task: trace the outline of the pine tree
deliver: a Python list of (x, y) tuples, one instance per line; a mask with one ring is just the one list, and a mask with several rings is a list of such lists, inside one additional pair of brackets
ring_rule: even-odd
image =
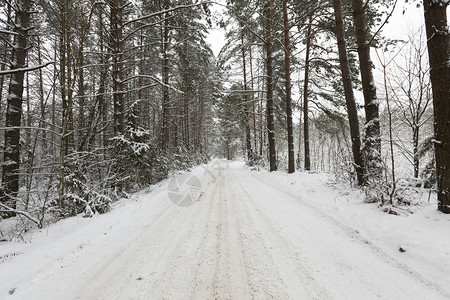
[(8, 93), (6, 116), (6, 123), (4, 157), (3, 163), (2, 184), (3, 184), (0, 196), (0, 202), (5, 205), (2, 216), (9, 217), (14, 215), (13, 211), (16, 209), (16, 199), (19, 189), (20, 144), (20, 130), (22, 115), (22, 109), (25, 71), (28, 47), (28, 39), (30, 27), (31, 1), (27, 0), (17, 0), (13, 7), (15, 18), (12, 24), (12, 28), (16, 34), (14, 36), (14, 45), (12, 49), (11, 67), (10, 71), (11, 77)]
[(450, 213), (450, 62), (450, 34), (448, 30), (447, 12), (448, 1), (444, 0), (424, 0), (425, 21), (430, 65), (430, 74), (432, 85), (434, 112), (435, 147), (438, 194), (438, 209), (445, 213)]
[(292, 110), (291, 83), (291, 71), (290, 66), (291, 62), (290, 59), (291, 51), (290, 46), (289, 23), (287, 7), (287, 1), (285, 0), (283, 2), (284, 43), (285, 53), (285, 72), (286, 106), (287, 125), (288, 141), (288, 173), (294, 173), (295, 169), (294, 160), (295, 160), (293, 131)]
[(264, 40), (266, 55), (266, 90), (267, 96), (266, 111), (268, 139), (269, 149), (269, 157), (270, 171), (276, 171), (277, 169), (276, 153), (275, 142), (275, 134), (274, 111), (274, 106), (273, 65), (273, 49), (274, 45), (273, 42), (272, 29), (273, 25), (274, 9), (272, 1), (265, 1), (264, 5), (265, 31), (265, 42)]
[(372, 70), (372, 62), (370, 56), (370, 47), (368, 35), (368, 30), (366, 15), (366, 10), (368, 6), (361, 0), (352, 0), (353, 17), (355, 30), (356, 41), (357, 45), (364, 98), (364, 106), (366, 119), (365, 124), (365, 128), (364, 147), (367, 165), (367, 172), (368, 180), (373, 181), (373, 184), (380, 180), (382, 170), (380, 124), (379, 115), (379, 102), (376, 93), (376, 88)]
[(336, 35), (338, 46), (339, 58), (345, 97), (350, 128), (350, 132), (352, 143), (352, 148), (353, 156), (358, 183), (360, 185), (364, 185), (366, 180), (364, 173), (364, 165), (361, 150), (361, 145), (359, 124), (357, 110), (353, 90), (349, 64), (347, 54), (346, 43), (345, 39), (342, 8), (342, 4), (340, 0), (333, 0), (336, 28)]

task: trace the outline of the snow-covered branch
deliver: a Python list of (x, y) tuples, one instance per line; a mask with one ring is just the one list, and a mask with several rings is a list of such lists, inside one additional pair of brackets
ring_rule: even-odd
[(169, 88), (178, 93), (183, 94), (184, 94), (184, 92), (179, 90), (176, 88), (170, 85), (164, 83), (159, 79), (158, 78), (151, 75), (135, 75), (137, 76), (132, 76), (124, 79), (123, 82), (124, 82), (138, 78), (146, 78), (151, 79), (155, 81), (159, 84), (165, 87)]
[(147, 19), (175, 11), (182, 9), (185, 9), (200, 6), (205, 4), (209, 4), (212, 2), (210, 1), (201, 1), (203, 2), (196, 3), (189, 5), (181, 5), (177, 6), (164, 10), (147, 15), (137, 18), (131, 20), (126, 22), (122, 25), (124, 27), (129, 24), (139, 21), (142, 21)]
[(15, 214), (24, 216), (25, 217), (35, 223), (39, 226), (41, 225), (41, 222), (36, 218), (32, 216), (27, 212), (11, 208), (8, 206), (7, 206), (0, 202), (0, 211), (9, 212), (15, 213)]
[(12, 74), (20, 72), (27, 72), (37, 70), (48, 66), (49, 65), (56, 63), (52, 61), (37, 66), (24, 68), (20, 68), (9, 70), (0, 71), (0, 76)]

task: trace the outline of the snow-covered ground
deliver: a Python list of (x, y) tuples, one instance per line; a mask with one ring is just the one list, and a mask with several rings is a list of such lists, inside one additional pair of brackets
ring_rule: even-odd
[[(173, 187), (174, 183), (164, 182), (118, 203), (112, 212), (88, 219), (76, 217), (64, 220), (29, 236), (30, 243), (0, 243), (0, 256), (5, 258), (0, 265), (0, 298), (23, 299), (448, 299), (450, 295), (450, 242), (447, 237), (450, 229), (450, 216), (438, 214), (434, 203), (411, 216), (395, 216), (384, 214), (374, 205), (363, 204), (361, 194), (339, 185), (331, 185), (326, 175), (301, 173), (289, 175), (279, 172), (272, 173), (252, 171), (242, 164), (215, 161), (208, 168), (201, 166), (192, 171), (195, 203), (187, 207), (174, 205)], [(201, 194), (196, 182), (198, 178), (201, 185)]]
[(410, 270), (420, 273), (422, 277), (446, 290), (447, 295), (450, 295), (450, 224), (450, 215), (446, 215), (437, 211), (437, 200), (435, 194), (429, 194), (427, 190), (416, 195), (421, 200), (416, 207), (405, 207), (405, 210), (414, 211), (414, 215), (407, 212), (398, 216), (381, 212), (377, 204), (365, 204), (363, 191), (356, 189), (352, 189), (345, 184), (335, 183), (333, 176), (321, 173), (298, 172), (293, 174), (288, 174), (281, 172), (272, 172), (262, 171), (251, 173), (265, 183), (287, 192), (306, 204), (322, 212), (342, 226), (357, 234), (358, 238), (382, 251), (386, 255)]

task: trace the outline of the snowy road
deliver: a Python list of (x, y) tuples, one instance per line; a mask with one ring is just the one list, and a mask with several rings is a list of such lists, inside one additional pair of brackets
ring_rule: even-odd
[[(353, 230), (341, 224), (307, 203), (255, 178), (250, 171), (237, 164), (232, 164), (227, 170), (215, 171), (215, 179), (207, 176), (202, 180), (203, 192), (199, 200), (191, 207), (181, 208), (164, 201), (150, 212), (145, 205), (137, 209), (113, 226), (104, 229), (105, 239), (95, 239), (60, 265), (54, 264), (44, 269), (26, 286), (17, 289), (11, 298), (26, 299), (446, 299), (445, 295), (434, 286), (392, 259), (363, 239)], [(133, 223), (125, 218), (140, 220)]]

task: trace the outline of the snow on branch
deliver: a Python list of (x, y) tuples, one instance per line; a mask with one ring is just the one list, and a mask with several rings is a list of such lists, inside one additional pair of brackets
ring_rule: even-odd
[(46, 67), (51, 64), (52, 64), (56, 63), (52, 61), (45, 63), (37, 66), (24, 68), (20, 68), (9, 70), (0, 71), (0, 76), (12, 74), (20, 72), (27, 72), (37, 70)]
[(0, 33), (5, 34), (18, 35), (18, 33), (13, 31), (3, 30), (5, 29), (0, 29)]
[(176, 11), (181, 9), (185, 9), (211, 3), (211, 1), (203, 1), (201, 2), (189, 5), (181, 5), (177, 6), (164, 10), (157, 12), (144, 16), (128, 21), (123, 24), (123, 27), (134, 22), (141, 21), (150, 18), (165, 14), (171, 12)]
[(183, 94), (184, 94), (184, 92), (179, 90), (176, 88), (170, 85), (164, 83), (159, 79), (156, 77), (149, 75), (135, 75), (137, 76), (132, 76), (124, 79), (123, 82), (124, 82), (138, 78), (147, 78), (151, 79), (155, 81), (159, 84), (165, 87), (169, 88), (178, 93)]
[(8, 206), (7, 206), (0, 202), (0, 211), (11, 212), (12, 212), (18, 215), (21, 215), (27, 218), (38, 225), (39, 227), (41, 224), (41, 222), (36, 218), (32, 216), (27, 212), (11, 208)]

